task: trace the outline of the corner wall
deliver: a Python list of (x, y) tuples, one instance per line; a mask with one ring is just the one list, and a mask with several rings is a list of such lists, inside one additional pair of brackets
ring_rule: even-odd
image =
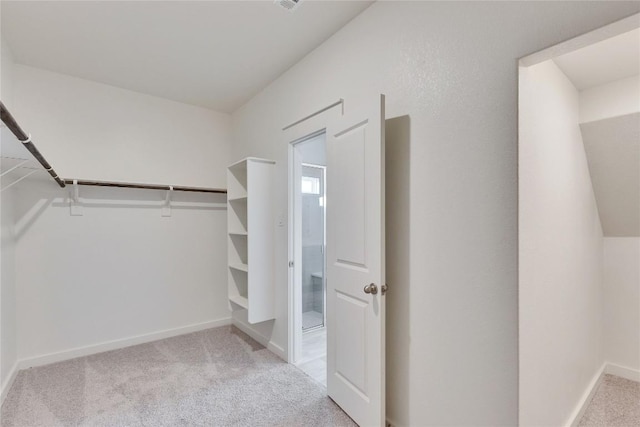
[[(13, 215), (14, 197), (13, 189), (0, 193), (0, 405), (12, 383), (17, 361), (17, 345), (16, 290), (14, 221)], [(12, 91), (13, 87), (13, 69), (14, 65), (11, 52), (3, 40), (0, 47), (0, 99), (9, 109), (13, 103)], [(4, 155), (8, 154), (6, 149), (7, 139), (13, 139), (11, 132), (2, 124), (0, 128), (0, 152)], [(0, 180), (0, 187), (7, 185), (4, 176)]]
[(13, 211), (15, 199), (13, 188), (2, 193), (0, 208), (0, 239), (1, 245), (0, 256), (0, 395), (4, 398), (7, 389), (11, 384), (16, 367), (17, 359), (17, 332), (16, 299), (15, 240)]
[[(32, 366), (228, 323), (230, 318), (226, 288), (226, 198), (222, 195), (177, 192), (172, 195), (171, 217), (163, 217), (162, 212), (166, 191), (80, 187), (80, 199), (83, 216), (72, 216), (69, 205), (71, 188), (61, 189), (45, 174), (42, 178), (29, 178), (16, 186), (14, 207), (16, 242), (18, 356), (21, 367)], [(225, 172), (231, 141), (230, 115), (29, 67), (15, 66), (13, 114), (61, 176), (72, 178), (226, 188)]]
[[(364, 95), (385, 93), (387, 118), (410, 116), (409, 157), (411, 161), (409, 198), (399, 198), (398, 215), (409, 220), (410, 235), (395, 237), (404, 241), (387, 243), (410, 247), (408, 272), (388, 277), (389, 294), (399, 291), (398, 300), (408, 302), (407, 319), (388, 316), (387, 333), (399, 336), (398, 347), (387, 347), (388, 366), (397, 366), (407, 360), (411, 370), (396, 369), (397, 377), (387, 376), (388, 418), (398, 425), (516, 425), (518, 421), (517, 138), (517, 59), (639, 11), (639, 4), (610, 2), (376, 2), (233, 114), (234, 143), (232, 161), (251, 155), (276, 160), (274, 205), (275, 215), (287, 218), (287, 146), (281, 128), (343, 97), (346, 109), (355, 108)], [(287, 348), (287, 227), (275, 228), (277, 319), (254, 329), (282, 348)], [(406, 260), (389, 257), (387, 263), (405, 264)]]
[(602, 270), (603, 235), (579, 126), (579, 94), (570, 81), (551, 60), (536, 65), (520, 68), (519, 216), (519, 257), (520, 425), (524, 426), (557, 425), (570, 425), (575, 410), (582, 404), (581, 400), (599, 374), (605, 360), (603, 351)]

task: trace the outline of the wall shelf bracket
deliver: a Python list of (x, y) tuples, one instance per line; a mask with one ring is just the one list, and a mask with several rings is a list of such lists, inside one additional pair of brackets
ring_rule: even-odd
[(166, 193), (165, 202), (162, 208), (161, 212), (161, 216), (164, 217), (171, 217), (171, 196), (174, 189), (173, 186), (170, 186)]
[(70, 212), (71, 216), (83, 216), (83, 207), (80, 202), (79, 193), (79, 189), (78, 180), (73, 180), (73, 186), (70, 190), (71, 193), (70, 198)]

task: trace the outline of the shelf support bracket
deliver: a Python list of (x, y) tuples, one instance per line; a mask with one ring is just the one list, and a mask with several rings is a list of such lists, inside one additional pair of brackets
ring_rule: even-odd
[(161, 211), (161, 216), (164, 217), (171, 217), (171, 196), (174, 189), (173, 186), (170, 186), (166, 193), (165, 201)]
[(83, 216), (83, 207), (80, 203), (78, 179), (73, 179), (73, 186), (70, 190), (71, 194), (70, 199), (70, 212), (71, 216)]

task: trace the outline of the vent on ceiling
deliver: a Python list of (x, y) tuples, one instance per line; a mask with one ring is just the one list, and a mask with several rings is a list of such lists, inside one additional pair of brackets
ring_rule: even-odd
[(275, 3), (280, 5), (282, 7), (290, 11), (293, 11), (298, 5), (302, 0), (275, 0)]

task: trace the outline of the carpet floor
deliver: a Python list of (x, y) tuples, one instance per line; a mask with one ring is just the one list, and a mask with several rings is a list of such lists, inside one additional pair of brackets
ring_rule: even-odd
[(326, 394), (325, 389), (295, 367), (283, 361), (235, 327), (226, 326), (49, 365), (20, 371), (1, 409), (1, 423), (3, 427), (18, 426), (356, 426), (353, 422)]
[(615, 376), (607, 374), (604, 377), (579, 423), (578, 427), (625, 427), (640, 426), (640, 383)]

